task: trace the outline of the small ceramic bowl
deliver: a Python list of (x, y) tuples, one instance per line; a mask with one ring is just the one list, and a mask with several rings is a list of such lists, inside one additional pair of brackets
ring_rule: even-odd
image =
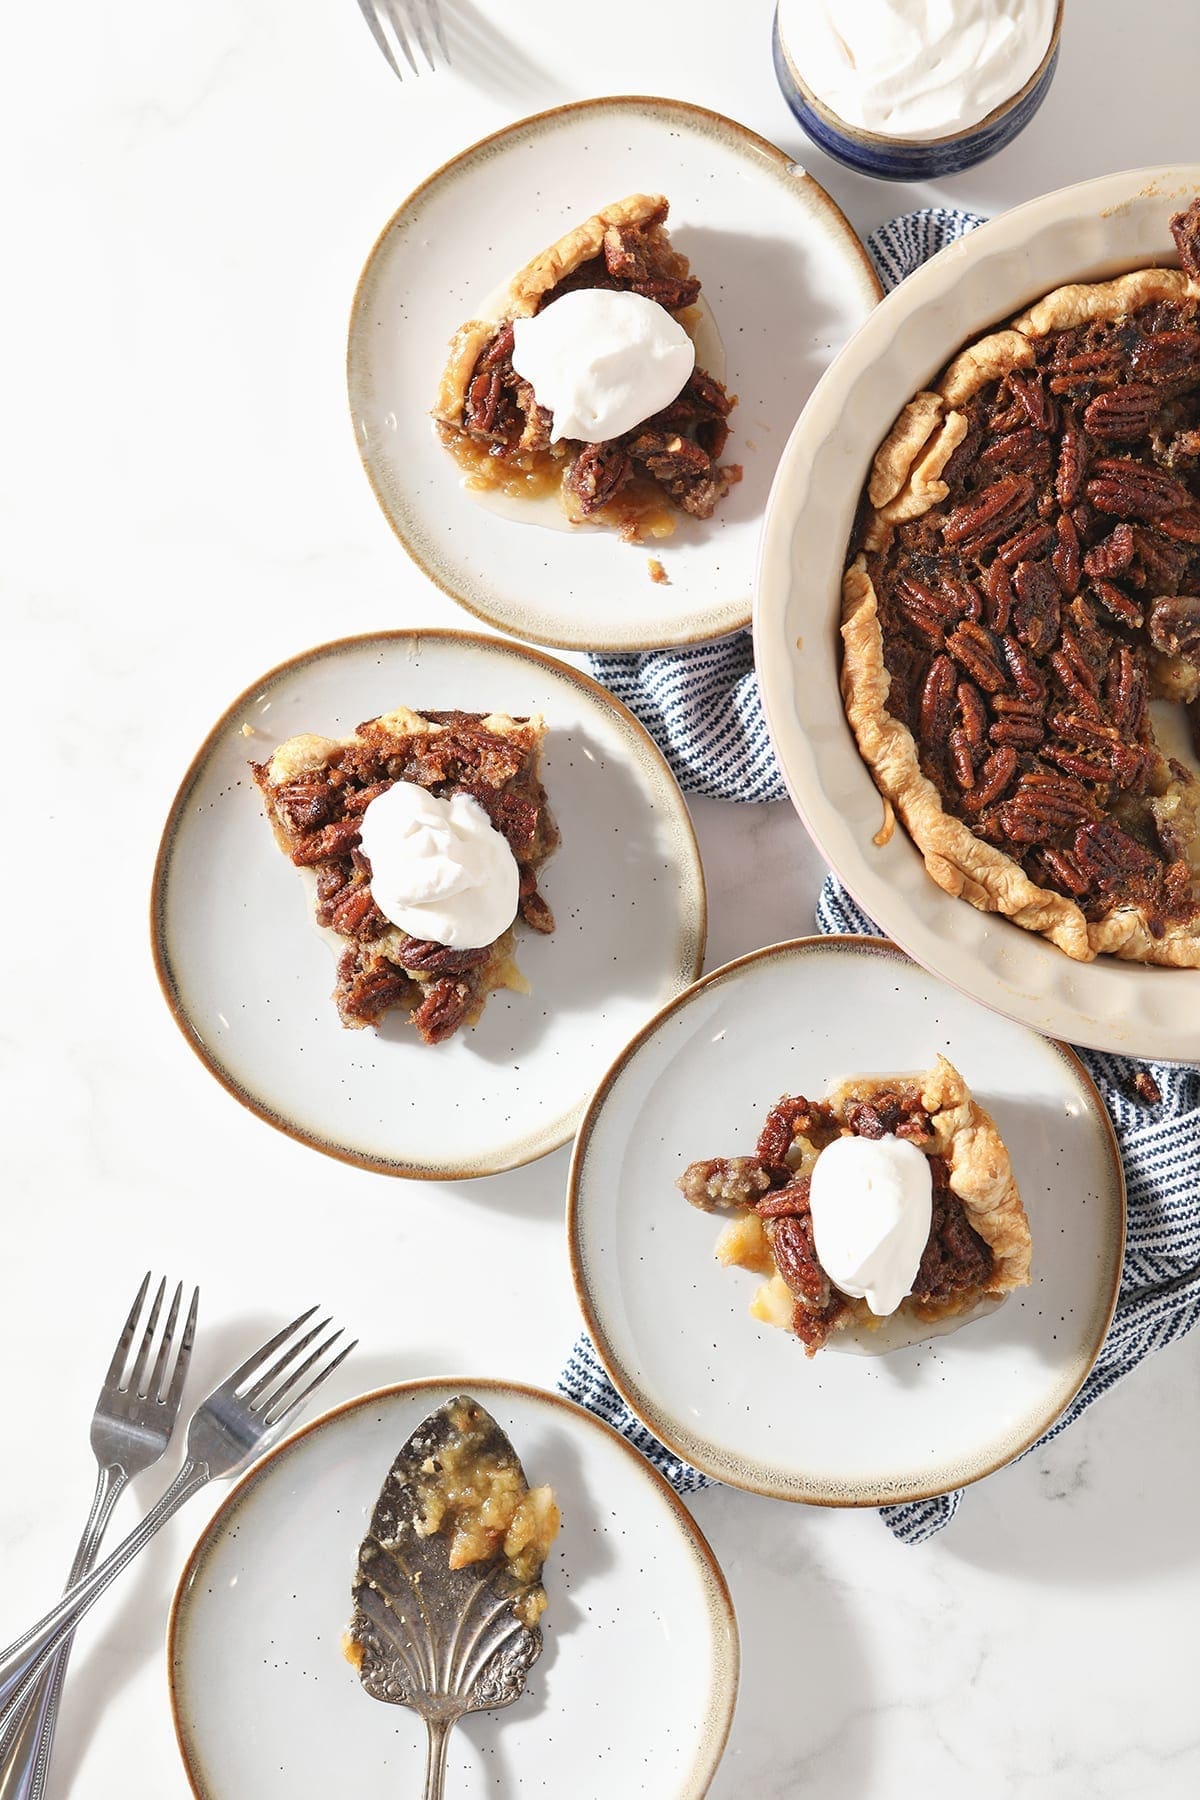
[(922, 142), (873, 133), (847, 123), (825, 105), (806, 85), (781, 34), (777, 9), (772, 30), (773, 56), (777, 77), (786, 101), (809, 137), (827, 154), (862, 173), (883, 179), (917, 181), (953, 174), (988, 159), (1012, 141), (1033, 118), (1049, 89), (1057, 65), (1064, 1), (1059, 0), (1050, 40), (1042, 61), (1022, 88), (976, 123), (960, 131)]

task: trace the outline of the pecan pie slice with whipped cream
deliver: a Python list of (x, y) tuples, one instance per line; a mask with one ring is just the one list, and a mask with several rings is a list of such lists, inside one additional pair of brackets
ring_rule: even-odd
[[(843, 697), (861, 751), (943, 889), (1045, 935), (1076, 960), (1103, 952), (1164, 965), (1200, 968), (1200, 773), (1186, 761), (1188, 736), (1200, 757), (1200, 199), (1171, 222), (1183, 267), (1144, 269), (1103, 283), (1063, 287), (956, 357), (935, 384), (906, 405), (874, 460), (843, 583)], [(1178, 703), (1175, 735), (1149, 711), (1155, 699)]]
[(305, 733), (283, 742), (267, 762), (250, 764), (281, 848), (315, 879), (316, 920), (341, 942), (334, 996), (343, 1025), (361, 1029), (396, 1009), (407, 1014), (424, 1044), (436, 1044), (479, 1018), (490, 992), (503, 987), (529, 991), (514, 959), (515, 918), (540, 934), (554, 931), (553, 914), (538, 890), (538, 869), (560, 840), (539, 775), (544, 720), (453, 711), (417, 712), (404, 708), (365, 722), (341, 741)]
[(992, 1118), (972, 1097), (960, 1073), (942, 1056), (923, 1074), (860, 1076), (837, 1083), (823, 1101), (784, 1095), (769, 1112), (753, 1154), (691, 1163), (677, 1184), (693, 1206), (732, 1214), (717, 1242), (717, 1258), (765, 1277), (750, 1307), (753, 1317), (794, 1332), (813, 1356), (836, 1330), (876, 1326), (898, 1310), (929, 1324), (968, 1311), (985, 1299), (998, 1299), (1030, 1281), (1031, 1236), (1009, 1157)]
[[(573, 229), (517, 273), (495, 305), (495, 318), (468, 320), (455, 335), (433, 413), (444, 442), (466, 472), (469, 485), (499, 489), (523, 499), (556, 494), (569, 521), (614, 527), (629, 541), (670, 536), (680, 513), (706, 520), (742, 472), (739, 465), (721, 465), (734, 400), (715, 376), (697, 365), (691, 341), (698, 329), (700, 284), (664, 229), (669, 205), (663, 196), (636, 194), (615, 202)], [(535, 367), (533, 342), (549, 309), (568, 296), (575, 322), (537, 352), (536, 363), (556, 385), (541, 392), (518, 369)]]

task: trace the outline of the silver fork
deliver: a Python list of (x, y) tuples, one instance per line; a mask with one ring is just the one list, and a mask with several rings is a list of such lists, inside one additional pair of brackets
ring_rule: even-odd
[(377, 44), (397, 77), (403, 81), (403, 70), (396, 52), (402, 54), (414, 77), (421, 73), (410, 42), (410, 37), (415, 40), (431, 71), (437, 69), (434, 44), (447, 63), (449, 58), (438, 0), (358, 0), (358, 4)]
[[(131, 1478), (153, 1465), (166, 1450), (175, 1425), (194, 1338), (198, 1306), (198, 1288), (194, 1292), (174, 1364), (168, 1369), (182, 1298), (182, 1283), (176, 1287), (152, 1368), (150, 1358), (166, 1288), (165, 1279), (158, 1286), (134, 1361), (125, 1373), (152, 1278), (149, 1271), (141, 1284), (101, 1388), (91, 1425), (90, 1442), (99, 1470), (90, 1512), (67, 1581), (68, 1588), (92, 1570), (114, 1506)], [(41, 1800), (47, 1778), (61, 1694), (73, 1640), (68, 1635), (32, 1689), (24, 1712), (0, 1741), (0, 1800)]]
[(314, 1306), (278, 1333), (207, 1397), (190, 1419), (184, 1466), (156, 1505), (108, 1558), (67, 1592), (61, 1601), (0, 1656), (0, 1731), (6, 1728), (12, 1707), (23, 1704), (40, 1671), (99, 1596), (180, 1507), (211, 1480), (238, 1475), (273, 1443), (306, 1400), (324, 1383), (355, 1346), (357, 1339), (318, 1366), (299, 1392), (295, 1391), (343, 1333), (337, 1329), (300, 1361), (296, 1360), (329, 1325), (329, 1318), (296, 1337), (318, 1309)]

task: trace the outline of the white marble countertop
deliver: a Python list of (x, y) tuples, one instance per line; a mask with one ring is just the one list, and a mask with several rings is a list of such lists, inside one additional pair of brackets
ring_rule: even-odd
[[(984, 167), (933, 189), (898, 188), (849, 175), (808, 146), (777, 93), (768, 55), (769, 0), (566, 7), (560, 0), (446, 0), (455, 69), (398, 86), (351, 1), (210, 0), (203, 6), (62, 4), (10, 10), (0, 60), (0, 160), (5, 171), (0, 526), (12, 795), (4, 995), (5, 1239), (0, 1271), (3, 1467), (0, 1495), (0, 1639), (12, 1636), (49, 1602), (69, 1558), (92, 1485), (86, 1434), (98, 1373), (134, 1278), (148, 1265), (201, 1282), (205, 1303), (195, 1393), (282, 1314), (319, 1294), (363, 1339), (329, 1398), (409, 1376), (475, 1368), (551, 1386), (578, 1326), (561, 1227), (566, 1151), (508, 1177), (439, 1187), (393, 1182), (336, 1164), (274, 1133), (232, 1102), (193, 1057), (162, 1004), (147, 949), (146, 898), (158, 831), (181, 771), (218, 711), (260, 670), (324, 637), (385, 625), (463, 623), (394, 542), (361, 473), (345, 409), (343, 363), (348, 302), (366, 249), (406, 191), (449, 153), (514, 117), (589, 93), (660, 92), (720, 108), (788, 148), (828, 187), (860, 230), (931, 198), (995, 211), (1062, 183), (1119, 168), (1192, 157), (1200, 15), (1192, 0), (1091, 0), (1071, 6), (1059, 75), (1044, 109), (1019, 141)], [(1200, 1607), (1200, 1540), (1193, 1521), (1200, 1470), (1200, 1340), (1162, 1353), (1063, 1439), (970, 1492), (954, 1526), (926, 1549), (900, 1548), (875, 1515), (803, 1510), (729, 1491), (699, 1495), (693, 1509), (727, 1571), (741, 1622), (744, 1662), (739, 1713), (713, 1795), (892, 1800), (900, 1795), (1181, 1800), (1200, 1787), (1191, 1607)], [(163, 1637), (168, 1594), (205, 1511), (193, 1503), (84, 1626), (68, 1692), (50, 1794), (177, 1800), (186, 1794), (166, 1701)], [(810, 927), (819, 866), (790, 808), (694, 807), (711, 890), (710, 962)], [(537, 1304), (513, 1309), (505, 1370), (491, 1368), (484, 1298), (532, 1259), (543, 1272)], [(391, 1255), (386, 1271), (351, 1262), (338, 1221), (349, 1213)], [(143, 1508), (166, 1481), (161, 1470), (138, 1484)]]

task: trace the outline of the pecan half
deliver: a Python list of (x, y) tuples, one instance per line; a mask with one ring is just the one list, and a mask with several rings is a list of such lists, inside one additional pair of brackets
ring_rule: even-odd
[(419, 1007), (410, 1016), (424, 1043), (432, 1045), (445, 1040), (463, 1023), (472, 1007), (473, 995), (469, 985), (446, 975), (431, 985)]
[(1128, 568), (1133, 559), (1135, 546), (1132, 528), (1128, 523), (1123, 522), (1114, 527), (1110, 534), (1086, 552), (1083, 559), (1084, 570), (1089, 576), (1112, 577), (1118, 575)]
[(1009, 535), (1015, 528), (1033, 501), (1035, 493), (1034, 484), (1028, 475), (1013, 475), (1004, 477), (951, 510), (942, 527), (943, 542), (949, 547), (957, 547), (965, 554), (975, 554)]
[(1092, 591), (1110, 614), (1120, 622), (1134, 628), (1140, 627), (1144, 619), (1143, 609), (1118, 586), (1109, 580), (1097, 578), (1092, 582)]
[(1071, 597), (1078, 593), (1082, 571), (1081, 547), (1078, 530), (1069, 513), (1061, 513), (1056, 523), (1057, 544), (1051, 555), (1052, 568), (1065, 595)]
[(811, 1180), (810, 1176), (802, 1176), (789, 1183), (785, 1187), (773, 1190), (754, 1203), (754, 1209), (761, 1219), (809, 1216)]
[(770, 1220), (767, 1226), (768, 1235), (779, 1273), (795, 1297), (807, 1309), (820, 1312), (829, 1304), (831, 1297), (831, 1284), (816, 1255), (813, 1241), (811, 1215), (791, 1216)]
[(491, 947), (454, 949), (430, 940), (417, 940), (411, 937), (396, 954), (396, 961), (408, 972), (420, 971), (441, 975), (460, 974), (487, 961)]
[(972, 621), (964, 621), (946, 638), (946, 649), (980, 687), (992, 694), (1008, 686), (1007, 677), (1001, 665), (994, 639), (982, 624)]
[(937, 656), (931, 664), (922, 688), (920, 707), (920, 732), (922, 743), (934, 748), (944, 742), (950, 726), (958, 676), (958, 672), (952, 658), (944, 653)]
[(1153, 387), (1144, 383), (1130, 382), (1096, 395), (1084, 410), (1083, 423), (1086, 430), (1094, 436), (1122, 443), (1136, 442), (1146, 435), (1158, 414), (1161, 399)]
[(1086, 483), (1087, 497), (1099, 511), (1123, 517), (1156, 520), (1187, 505), (1190, 495), (1185, 485), (1167, 472), (1129, 459), (1100, 458), (1095, 461), (1091, 478)]
[(813, 1129), (820, 1119), (819, 1103), (815, 1105), (802, 1096), (784, 1096), (768, 1113), (756, 1145), (756, 1154), (760, 1161), (770, 1166), (786, 1167), (786, 1155), (796, 1135), (804, 1135)]
[(1200, 595), (1177, 595), (1157, 598), (1151, 604), (1148, 622), (1149, 638), (1155, 648), (1167, 655), (1191, 657), (1200, 651)]

